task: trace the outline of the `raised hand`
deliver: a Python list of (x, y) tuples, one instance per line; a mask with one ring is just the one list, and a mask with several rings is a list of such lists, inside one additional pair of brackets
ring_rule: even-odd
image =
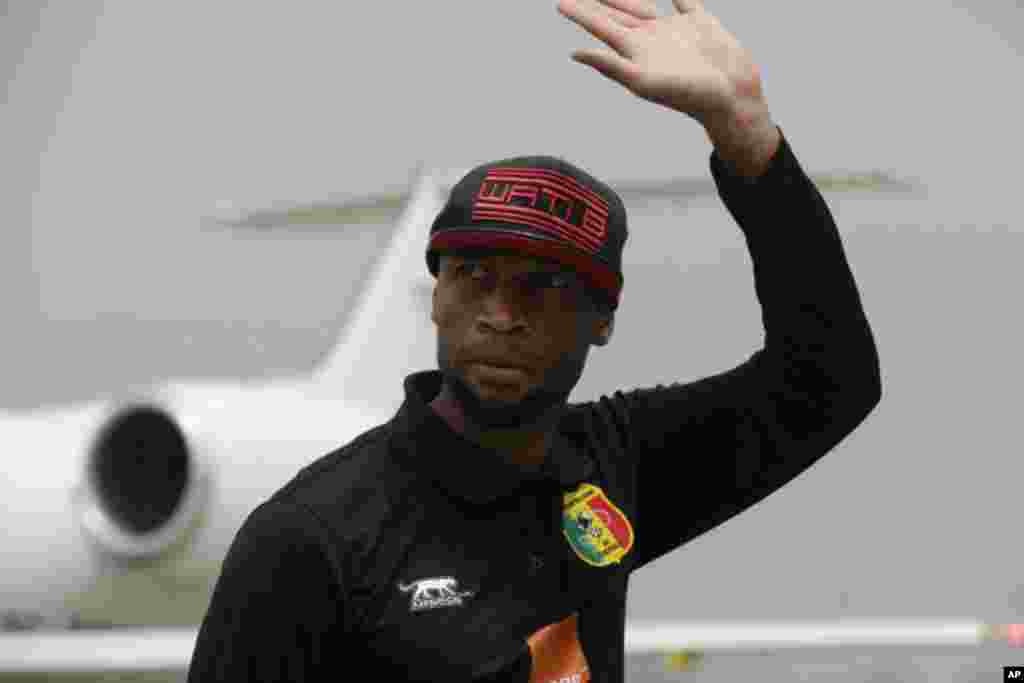
[(697, 0), (673, 0), (677, 12), (660, 17), (654, 4), (648, 0), (559, 0), (558, 10), (613, 50), (581, 49), (573, 52), (572, 59), (590, 66), (642, 98), (687, 114), (708, 128), (716, 117), (729, 117), (746, 122), (767, 114), (759, 71), (747, 50)]

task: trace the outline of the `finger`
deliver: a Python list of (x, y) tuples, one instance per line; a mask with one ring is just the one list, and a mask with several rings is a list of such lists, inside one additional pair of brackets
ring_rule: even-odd
[(654, 3), (647, 0), (599, 0), (604, 4), (628, 13), (638, 18), (645, 19), (654, 19), (658, 17), (658, 10)]
[(625, 52), (626, 42), (626, 29), (618, 24), (602, 12), (596, 10), (576, 0), (560, 0), (558, 6), (559, 12), (585, 29), (595, 37), (601, 40), (620, 53)]
[(643, 24), (646, 20), (638, 18), (631, 14), (609, 7), (605, 7), (603, 11), (607, 13), (614, 21), (628, 28), (634, 28)]
[(700, 8), (703, 5), (697, 0), (673, 0), (674, 5), (679, 12), (682, 13), (693, 12)]
[(605, 76), (619, 83), (625, 87), (630, 88), (630, 84), (635, 82), (638, 72), (636, 65), (621, 56), (607, 51), (589, 50), (578, 50), (571, 56), (574, 60), (593, 68)]

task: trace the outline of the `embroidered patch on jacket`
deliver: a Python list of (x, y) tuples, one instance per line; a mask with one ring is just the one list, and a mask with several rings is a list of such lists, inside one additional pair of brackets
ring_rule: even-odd
[(411, 593), (410, 611), (415, 612), (423, 610), (454, 606), (462, 606), (465, 600), (470, 598), (475, 594), (471, 591), (459, 591), (458, 580), (453, 577), (436, 577), (415, 581), (410, 584), (398, 583), (398, 588), (404, 593)]
[(604, 566), (620, 562), (633, 546), (634, 532), (626, 515), (608, 499), (601, 488), (585, 482), (574, 491), (564, 494), (562, 523), (563, 533), (576, 554), (584, 561), (593, 566)]

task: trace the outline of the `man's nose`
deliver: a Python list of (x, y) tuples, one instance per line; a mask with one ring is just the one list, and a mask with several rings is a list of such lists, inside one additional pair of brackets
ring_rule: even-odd
[(481, 311), (478, 317), (478, 323), (483, 326), (499, 332), (510, 332), (526, 326), (524, 314), (524, 295), (519, 291), (522, 286), (518, 283), (510, 283), (490, 287), (483, 297)]

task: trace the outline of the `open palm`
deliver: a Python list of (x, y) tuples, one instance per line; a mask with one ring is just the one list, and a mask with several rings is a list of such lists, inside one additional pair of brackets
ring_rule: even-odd
[(559, 0), (558, 7), (560, 12), (614, 50), (582, 49), (573, 53), (573, 59), (589, 66), (622, 85), (637, 96), (687, 114), (706, 126), (712, 117), (720, 115), (744, 115), (763, 103), (760, 73), (747, 51), (697, 0), (673, 0), (677, 13), (658, 17), (656, 6), (647, 0)]

